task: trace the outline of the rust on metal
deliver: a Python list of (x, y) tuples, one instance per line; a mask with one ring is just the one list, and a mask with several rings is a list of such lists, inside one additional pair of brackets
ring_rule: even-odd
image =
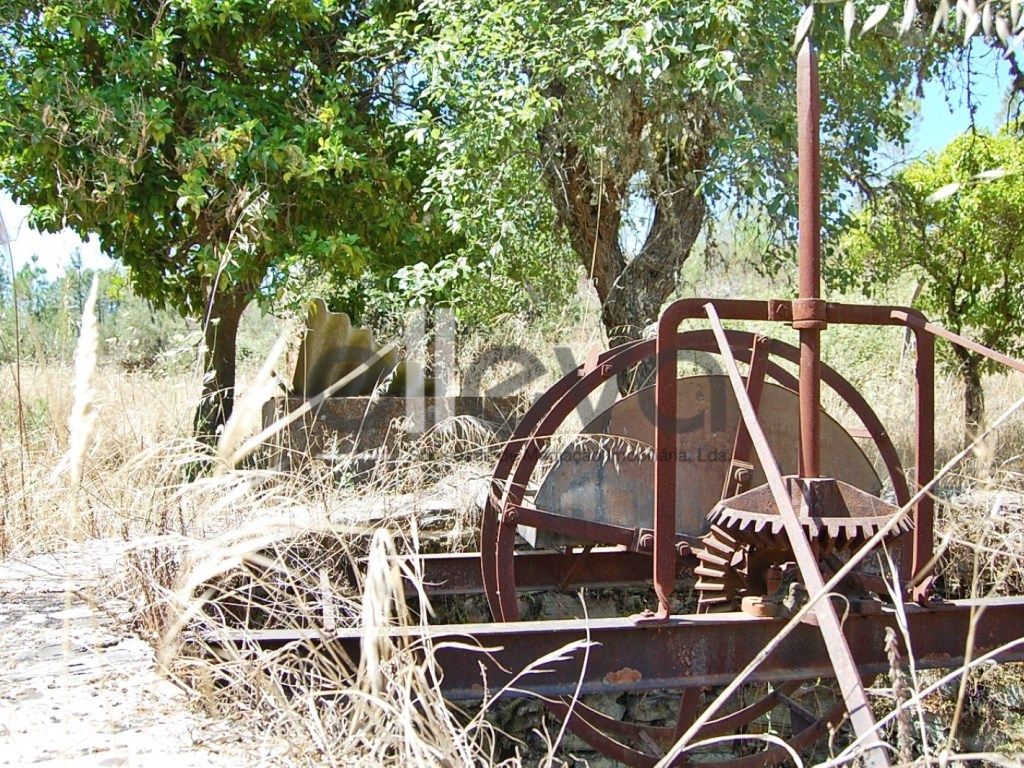
[(604, 682), (610, 686), (615, 686), (626, 685), (631, 687), (642, 679), (642, 674), (637, 670), (630, 667), (625, 667), (621, 669), (609, 672), (604, 677)]
[[(654, 495), (650, 476), (655, 460), (654, 392), (647, 388), (620, 400), (584, 427), (583, 436), (566, 447), (544, 479), (534, 501), (538, 508), (568, 519), (543, 524), (543, 530), (558, 535), (538, 536), (536, 546), (563, 546), (574, 525), (580, 535), (575, 541), (623, 544), (628, 531), (638, 526), (653, 526)], [(749, 466), (748, 488), (765, 482), (764, 472), (756, 458), (750, 456), (750, 445), (737, 402), (724, 375), (702, 375), (678, 379), (675, 383), (677, 395), (676, 439), (669, 456), (675, 461), (676, 509), (671, 537), (674, 546), (677, 534), (700, 536), (708, 513), (723, 496), (735, 495), (731, 488), (739, 490), (735, 470)], [(796, 455), (786, 450), (798, 442), (798, 395), (791, 390), (763, 380), (763, 368), (747, 381), (758, 396), (762, 423), (770, 444), (782, 461), (786, 474), (796, 473)], [(826, 415), (822, 418), (823, 462), (825, 472), (877, 496), (883, 486), (863, 449), (838, 422)], [(621, 533), (620, 539), (602, 538), (596, 524), (615, 526)], [(531, 514), (521, 509), (515, 520), (524, 526)]]
[[(741, 418), (737, 426), (730, 465), (722, 492), (722, 498), (728, 498), (749, 489), (753, 483), (753, 475), (754, 465), (749, 461), (752, 448), (750, 437)], [(755, 411), (759, 410), (766, 372), (766, 367), (768, 360), (768, 345), (763, 337), (755, 337), (750, 357), (746, 382), (746, 391)]]
[[(581, 554), (559, 550), (520, 551), (516, 553), (514, 564), (516, 589), (524, 591), (587, 587), (629, 587), (642, 586), (650, 580), (651, 566), (650, 556), (631, 551), (623, 547), (594, 547), (587, 555), (585, 568), (577, 567)], [(479, 552), (419, 555), (418, 559), (422, 570), (423, 589), (429, 596), (482, 594), (485, 590), (481, 574)], [(416, 594), (415, 586), (409, 584), (409, 594)], [(679, 552), (681, 559), (688, 556), (689, 551)], [(686, 563), (680, 562), (681, 569)]]
[[(581, 693), (604, 693), (620, 690), (667, 690), (728, 684), (780, 632), (785, 619), (755, 619), (740, 613), (676, 616), (661, 624), (636, 624), (629, 618), (590, 619), (380, 628), (386, 638), (432, 642), (441, 693), (451, 700), (480, 699), (482, 687), (492, 693), (508, 683), (536, 659), (582, 639), (592, 641), (585, 664), (582, 651), (549, 666), (507, 692), (506, 696), (571, 695), (581, 683)], [(1024, 661), (1024, 643), (1019, 617), (1024, 616), (1024, 597), (953, 601), (925, 606), (909, 604), (905, 607), (912, 654), (922, 668), (958, 666), (964, 661), (967, 636), (975, 622), (973, 659), (1010, 644), (994, 658), (1003, 661)], [(817, 628), (801, 624), (772, 652), (750, 679), (756, 682), (830, 678), (834, 675), (824, 639)], [(361, 656), (362, 628), (340, 628), (331, 636), (318, 629), (218, 631), (207, 639), (216, 645), (233, 644), (244, 650), (257, 643), (266, 649), (291, 645), (313, 649), (337, 644), (355, 665)], [(845, 624), (845, 634), (859, 668), (867, 676), (890, 671), (884, 643), (886, 627), (897, 628), (897, 616), (891, 610), (876, 614), (850, 617)], [(637, 683), (608, 684), (604, 677), (623, 668), (623, 658), (642, 676)], [(466, 649), (467, 644), (479, 646), (480, 652)]]
[[(834, 478), (802, 478), (787, 475), (783, 480), (792, 507), (796, 513), (804, 533), (812, 543), (818, 545), (820, 554), (827, 554), (834, 548), (855, 550), (865, 543), (888, 523), (898, 508), (880, 498)], [(742, 539), (745, 535), (754, 541), (778, 536), (784, 532), (783, 520), (777, 512), (777, 503), (770, 487), (762, 485), (738, 496), (724, 500), (709, 513), (707, 521)], [(911, 530), (911, 519), (905, 515), (889, 536), (894, 538)]]
[[(767, 478), (767, 483), (782, 521), (804, 585), (811, 597), (823, 594), (825, 583), (817, 563), (818, 558), (806, 536), (777, 463), (744, 388), (738, 368), (713, 304), (709, 303), (706, 309), (721, 350), (723, 359), (746, 426)], [(861, 678), (834, 606), (826, 596), (815, 604), (813, 612), (819, 623), (850, 719), (859, 737), (872, 736), (877, 728)], [(868, 750), (864, 758), (866, 763), (873, 766), (889, 766), (889, 761), (883, 747), (874, 747)], [(811, 509), (810, 514), (827, 518), (832, 510)], [(803, 429), (806, 425), (802, 418), (801, 443), (806, 442), (808, 435)], [(815, 392), (820, 382), (815, 369)], [(801, 397), (801, 416), (806, 400)], [(803, 375), (801, 375), (801, 394), (803, 394)], [(807, 467), (807, 456), (802, 463)]]
[[(548, 543), (556, 537), (572, 539), (578, 542), (591, 542), (608, 545), (617, 545), (636, 552), (650, 550), (653, 544), (653, 535), (649, 528), (636, 527), (631, 528), (597, 520), (590, 520), (547, 511), (539, 508), (517, 505), (505, 512), (505, 517), (519, 526), (541, 529), (548, 534)], [(679, 537), (679, 542), (684, 543), (687, 539)]]
[[(916, 362), (915, 457), (914, 481), (918, 489), (926, 487), (934, 477), (935, 436), (934, 431), (934, 368), (935, 364), (934, 341), (932, 337), (922, 332), (915, 332)], [(900, 575), (907, 579), (917, 579), (931, 560), (934, 549), (934, 503), (931, 494), (924, 494), (916, 503), (914, 512), (915, 530), (909, 558), (905, 548), (903, 560), (905, 565)], [(926, 590), (918, 590), (914, 597), (926, 597)]]
[(817, 477), (821, 476), (820, 407), (820, 333), (825, 321), (824, 306), (820, 299), (821, 268), (820, 201), (821, 166), (819, 125), (820, 115), (817, 58), (809, 38), (804, 41), (798, 57), (797, 68), (798, 176), (799, 186), (799, 300), (793, 305), (794, 327), (799, 329), (800, 345), (800, 476)]

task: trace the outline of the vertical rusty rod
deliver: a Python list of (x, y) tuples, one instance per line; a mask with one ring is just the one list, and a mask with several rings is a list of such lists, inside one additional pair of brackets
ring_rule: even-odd
[[(915, 330), (916, 362), (916, 408), (915, 483), (919, 489), (931, 482), (935, 473), (934, 460), (935, 445), (934, 424), (934, 337), (921, 330)], [(917, 576), (933, 556), (934, 501), (930, 494), (926, 494), (915, 504), (914, 517), (915, 523), (912, 558), (909, 567), (905, 566), (903, 575)]]
[[(726, 499), (750, 489), (752, 468), (749, 464), (752, 448), (751, 439), (742, 418), (737, 427), (729, 470), (723, 486), (722, 499)], [(756, 414), (760, 406), (768, 360), (768, 343), (765, 337), (759, 335), (754, 337), (746, 382), (746, 390)], [(747, 475), (744, 480), (742, 471)]]
[[(821, 243), (820, 184), (821, 180), (819, 127), (820, 110), (817, 58), (809, 38), (803, 42), (798, 58), (797, 70), (798, 173), (799, 185), (799, 298), (804, 306), (814, 306), (820, 298), (821, 264)], [(800, 409), (800, 437), (799, 474), (804, 477), (817, 477), (820, 473), (820, 327), (801, 313), (802, 322), (793, 324), (800, 329), (799, 399)]]
[(657, 619), (667, 618), (671, 612), (671, 598), (674, 590), (677, 566), (676, 555), (676, 466), (678, 446), (677, 441), (677, 352), (672, 343), (676, 328), (664, 314), (659, 321), (656, 344), (655, 423), (655, 459), (654, 478), (655, 486), (653, 578), (658, 604)]

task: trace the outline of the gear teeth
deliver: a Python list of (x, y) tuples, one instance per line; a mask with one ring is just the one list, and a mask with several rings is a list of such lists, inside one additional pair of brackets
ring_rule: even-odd
[(719, 525), (721, 521), (725, 518), (728, 508), (724, 507), (720, 507), (712, 510), (707, 517), (708, 522), (714, 527)]
[[(697, 580), (695, 586), (698, 596), (698, 613), (738, 610), (741, 598), (748, 594), (759, 594), (764, 588), (762, 572), (769, 565), (779, 565), (792, 560), (792, 552), (782, 519), (771, 510), (749, 513), (722, 505), (708, 515), (709, 529), (693, 552), (698, 561), (693, 573)], [(858, 550), (887, 523), (885, 518), (811, 518), (801, 519), (802, 528), (820, 558), (838, 556)], [(911, 516), (903, 516), (887, 536), (892, 539), (913, 529)]]
[(699, 562), (693, 571), (698, 580), (695, 585), (698, 596), (698, 611), (703, 613), (713, 611), (727, 611), (735, 608), (735, 596), (742, 587), (743, 583), (745, 544), (730, 533), (723, 530), (717, 523), (713, 523), (709, 532), (702, 537), (700, 546), (693, 551)]
[(720, 555), (725, 556), (731, 555), (735, 551), (736, 545), (735, 539), (730, 536), (728, 542), (719, 539), (715, 537), (708, 537), (703, 543), (709, 550), (713, 550)]
[(701, 561), (714, 564), (720, 566), (723, 570), (728, 568), (731, 564), (731, 557), (727, 556), (719, 556), (706, 551), (697, 555)]
[(721, 578), (725, 576), (726, 572), (726, 568), (714, 568), (706, 566), (703, 562), (694, 569), (694, 574), (698, 576), (705, 576), (715, 578)]
[(698, 581), (695, 586), (696, 589), (700, 590), (702, 597), (700, 598), (706, 602), (705, 595), (710, 592), (726, 592), (726, 587), (725, 583)]

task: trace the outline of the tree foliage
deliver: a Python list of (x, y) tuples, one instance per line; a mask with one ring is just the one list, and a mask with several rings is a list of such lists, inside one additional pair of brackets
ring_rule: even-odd
[[(25, 263), (16, 273), (12, 284), (7, 271), (0, 266), (0, 362), (8, 363), (14, 360), (17, 348), (14, 334), (19, 333), (22, 356), (41, 365), (52, 362), (67, 363), (73, 359), (85, 303), (94, 275), (99, 283), (95, 310), (99, 333), (98, 344), (100, 359), (128, 370), (151, 369), (186, 371), (193, 369), (195, 359), (189, 360), (188, 352), (193, 349), (196, 335), (201, 335), (197, 323), (183, 319), (174, 311), (156, 309), (133, 291), (123, 268), (113, 267), (96, 270), (85, 267), (75, 252), (65, 271), (52, 278), (33, 260)], [(15, 324), (15, 297), (18, 320)]]
[[(919, 285), (915, 305), (956, 333), (965, 333), (985, 345), (1018, 356), (1024, 353), (1024, 185), (1024, 141), (1006, 132), (995, 135), (968, 133), (954, 140), (943, 150), (907, 167), (895, 177), (888, 189), (859, 213), (844, 242), (852, 275), (856, 274), (868, 290), (900, 280), (911, 280)], [(969, 428), (980, 423), (983, 413), (981, 377), (988, 364), (978, 355), (958, 347), (946, 359), (947, 365), (961, 376), (965, 384), (965, 410)]]
[(357, 4), (312, 0), (84, 0), (74, 3), (25, 0), (3, 5), (0, 30), (0, 183), (33, 209), (33, 225), (50, 231), (68, 226), (83, 234), (98, 232), (104, 250), (130, 267), (132, 280), (144, 296), (207, 323), (208, 394), (225, 393), (206, 414), (215, 424), (227, 415), (234, 378), (234, 338), (241, 311), (253, 297), (270, 300), (295, 270), (355, 275), (368, 265), (399, 267), (428, 256), (436, 226), (422, 220), (414, 201), (422, 166), (421, 157), (393, 128), (393, 95), (401, 79), (351, 45), (351, 37), (369, 16), (388, 18), (388, 2)]
[[(673, 288), (675, 275), (713, 210), (726, 206), (770, 212), (779, 228), (778, 247), (787, 249), (795, 229), (795, 63), (790, 47), (799, 12), (790, 2), (733, 0), (682, 3), (671, 0), (605, 0), (593, 3), (559, 3), (541, 0), (427, 0), (376, 37), (408, 50), (424, 91), (407, 133), (437, 155), (425, 186), (433, 204), (468, 241), (485, 250), (497, 251), (561, 233), (594, 283), (602, 302), (604, 322), (612, 342), (635, 336), (653, 319)], [(900, 40), (872, 35), (847, 48), (838, 11), (817, 21), (824, 101), (826, 221), (840, 220), (857, 188), (873, 184), (872, 152), (883, 142), (902, 139), (908, 128), (907, 93), (919, 74), (928, 70), (936, 50), (923, 33)]]

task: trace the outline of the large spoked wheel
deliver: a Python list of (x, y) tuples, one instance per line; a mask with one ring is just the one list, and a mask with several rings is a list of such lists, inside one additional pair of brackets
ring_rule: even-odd
[[(603, 353), (592, 367), (571, 371), (540, 397), (524, 417), (506, 445), (495, 471), (481, 525), (481, 554), (484, 589), (493, 618), (498, 621), (521, 620), (515, 567), (516, 509), (521, 507), (546, 447), (561, 424), (590, 393), (621, 372), (655, 356), (655, 341), (636, 341)], [(549, 711), (567, 722), (567, 728), (602, 754), (632, 766), (654, 766), (714, 699), (714, 692), (688, 688), (677, 696), (675, 723), (642, 724), (627, 722), (605, 714), (579, 700), (561, 699), (546, 702)], [(790, 712), (787, 726), (779, 729), (788, 744), (797, 751), (812, 744), (844, 717), (844, 706), (812, 709), (796, 702), (804, 681), (783, 681), (776, 686), (748, 685), (698, 732), (696, 741), (758, 729), (773, 711)], [(854, 387), (834, 369), (822, 365), (822, 381), (836, 392), (862, 423), (878, 451), (899, 504), (907, 503), (909, 492), (900, 460), (878, 417)], [(540, 530), (568, 537), (583, 546), (567, 549), (578, 553), (580, 567), (570, 569), (570, 574), (585, 582), (586, 559), (593, 545), (621, 544), (620, 532), (548, 510), (541, 520), (530, 523)], [(742, 331), (727, 331), (727, 338), (736, 357), (749, 360), (757, 343), (770, 356), (762, 367), (763, 375), (793, 392), (798, 387), (794, 376), (770, 357), (796, 363), (800, 356), (797, 347)], [(778, 743), (766, 749), (751, 754), (736, 754), (720, 748), (717, 752), (685, 753), (674, 765), (708, 761), (724, 765), (770, 765), (787, 761), (790, 753)], [(692, 331), (676, 334), (674, 346), (677, 351), (717, 353), (718, 348), (711, 331)], [(680, 568), (692, 570), (697, 562), (690, 556), (686, 536), (680, 536)], [(645, 546), (634, 546), (634, 551), (645, 552)], [(572, 587), (568, 576), (562, 587)]]

